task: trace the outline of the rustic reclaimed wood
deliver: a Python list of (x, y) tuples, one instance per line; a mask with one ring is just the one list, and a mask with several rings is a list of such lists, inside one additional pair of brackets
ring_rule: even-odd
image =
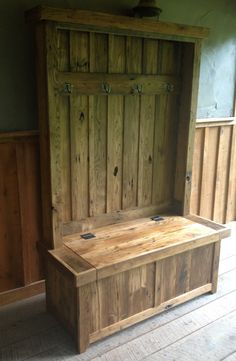
[(226, 223), (235, 219), (236, 215), (236, 199), (235, 186), (236, 182), (235, 173), (235, 132), (236, 126), (232, 118), (221, 118), (210, 121), (204, 119), (197, 122), (196, 127), (196, 133), (194, 147), (193, 172), (191, 199), (191, 213), (198, 214), (202, 216), (222, 223)]
[[(48, 100), (48, 115), (40, 113), (41, 131), (42, 164), (51, 164), (42, 170), (43, 193), (45, 214), (43, 219), (45, 232), (44, 241), (49, 248), (61, 245), (64, 228), (73, 228), (82, 221), (90, 217), (98, 217), (99, 221), (104, 215), (115, 212), (122, 212), (134, 208), (150, 207), (173, 203), (176, 160), (176, 140), (175, 133), (178, 127), (178, 102), (182, 92), (180, 83), (182, 51), (181, 43), (135, 37), (83, 32), (68, 29), (58, 29), (55, 23), (47, 23), (44, 28), (38, 27), (39, 44), (45, 36), (46, 66), (48, 70), (39, 80), (39, 107), (45, 109), (44, 102)], [(142, 55), (153, 46), (152, 57)], [(182, 144), (187, 144), (188, 140), (187, 136), (181, 138)], [(48, 93), (42, 95), (46, 81)], [(191, 92), (191, 79), (189, 78), (189, 92)], [(192, 107), (186, 109), (186, 118)], [(50, 155), (48, 159), (48, 148)]]
[[(41, 239), (41, 231), (40, 180), (38, 145), (38, 132), (32, 132), (7, 133), (1, 133), (0, 138), (0, 243), (0, 292), (8, 291), (18, 287), (22, 287), (35, 282), (42, 278), (41, 266), (37, 249), (37, 244)], [(9, 300), (11, 295), (4, 297)]]
[[(90, 343), (148, 317), (203, 293), (216, 291), (216, 283), (219, 259), (220, 239), (230, 234), (229, 230), (225, 227), (197, 216), (180, 217), (163, 215), (163, 220), (157, 222), (148, 218), (144, 218), (91, 230), (95, 237), (88, 240), (83, 239), (80, 234), (71, 235), (64, 238), (64, 246), (50, 252), (48, 261), (47, 294), (50, 309), (59, 316), (74, 336), (79, 352), (83, 352)], [(61, 302), (68, 306), (61, 310)]]
[(41, 6), (40, 6), (31, 10), (26, 13), (26, 20), (29, 22), (37, 22), (45, 20), (58, 22), (66, 25), (67, 24), (83, 26), (93, 30), (99, 28), (105, 33), (117, 31), (134, 35), (147, 36), (155, 38), (160, 38), (162, 34), (172, 37), (179, 36), (189, 38), (206, 38), (209, 34), (209, 29), (201, 27), (170, 23), (165, 22), (147, 21), (134, 18), (120, 16), (102, 13), (98, 13), (84, 10), (70, 9), (63, 9)]
[[(48, 164), (42, 172), (44, 187), (49, 193), (45, 195), (44, 244), (53, 250), (48, 254), (47, 285), (47, 305), (67, 327), (76, 340), (78, 351), (83, 352), (90, 343), (148, 317), (201, 294), (216, 289), (220, 240), (228, 235), (228, 230), (221, 226), (198, 217), (186, 217), (189, 213), (193, 147), (200, 59), (201, 40), (208, 32), (203, 29), (88, 12), (55, 9), (42, 7), (32, 11), (26, 16), (38, 24), (38, 52), (43, 41), (43, 51), (40, 58), (39, 103), (44, 109), (40, 114), (41, 132), (42, 164)], [(161, 212), (163, 218), (157, 221), (149, 217)], [(82, 234), (90, 233), (91, 239)]]

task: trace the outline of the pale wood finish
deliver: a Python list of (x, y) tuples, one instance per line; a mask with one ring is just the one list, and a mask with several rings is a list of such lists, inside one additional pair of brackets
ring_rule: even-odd
[[(184, 242), (186, 244), (186, 250), (190, 241), (192, 247), (197, 246), (196, 239), (200, 240), (205, 238), (207, 243), (210, 236), (216, 233), (218, 234), (224, 232), (223, 236), (227, 236), (228, 230), (225, 234), (225, 228), (220, 225), (218, 230), (211, 227), (211, 222), (208, 220), (208, 225), (198, 223), (189, 219), (178, 217), (164, 217), (164, 221), (156, 222), (146, 218), (124, 223), (91, 230), (96, 237), (90, 240), (83, 240), (79, 234), (68, 236), (64, 238), (64, 245), (95, 267), (98, 271), (97, 276), (100, 278), (116, 272), (117, 264), (125, 263), (127, 268), (135, 267), (141, 257), (146, 264), (149, 257), (153, 257), (160, 259), (168, 256), (167, 250), (174, 246), (177, 254), (177, 250), (178, 244), (181, 248)], [(102, 276), (100, 275), (100, 269)]]
[(191, 212), (222, 223), (230, 222), (236, 219), (236, 201), (235, 186), (236, 182), (235, 175), (235, 131), (236, 127), (234, 123), (227, 121), (223, 122), (223, 119), (217, 120), (216, 119), (211, 122), (199, 122), (197, 126), (194, 149), (193, 174), (191, 200)]
[[(47, 292), (47, 298), (51, 311), (56, 313), (74, 336), (77, 346), (78, 352), (84, 352), (90, 343), (124, 328), (130, 325), (199, 295), (210, 291), (215, 292), (216, 288), (219, 257), (219, 245), (221, 237), (227, 237), (230, 233), (227, 228), (211, 221), (195, 216), (182, 217), (163, 215), (164, 220), (158, 222), (145, 218), (90, 230), (96, 237), (89, 240), (83, 240), (80, 234), (76, 234), (64, 237), (64, 247), (51, 251), (48, 259)], [(64, 296), (66, 308), (61, 307)], [(69, 308), (73, 314), (68, 313)]]
[[(211, 361), (218, 361), (223, 359), (233, 361), (236, 349), (235, 338), (235, 320), (234, 315), (236, 307), (235, 300), (235, 291), (236, 263), (231, 262), (236, 253), (236, 248), (234, 236), (230, 239), (222, 240), (222, 247), (218, 291), (214, 294), (209, 294), (199, 297), (162, 314), (147, 319), (140, 323), (95, 343), (91, 344), (86, 353), (77, 356), (75, 348), (62, 327), (60, 327), (55, 319), (45, 311), (45, 298), (43, 294), (36, 297), (9, 305), (0, 309), (0, 350), (2, 359), (15, 360), (17, 351), (18, 358), (27, 358), (34, 361), (40, 359), (48, 360), (57, 359), (69, 360), (74, 359), (81, 361), (97, 361), (123, 359), (130, 361), (141, 361), (155, 353), (155, 358), (170, 360), (166, 355), (171, 355), (173, 359), (177, 357), (186, 360), (193, 358), (193, 348), (195, 349), (194, 356), (197, 361), (205, 361), (206, 357)], [(205, 340), (218, 340), (213, 345)]]

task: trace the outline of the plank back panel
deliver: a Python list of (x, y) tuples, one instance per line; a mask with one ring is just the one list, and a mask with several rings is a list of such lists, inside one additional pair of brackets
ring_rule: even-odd
[[(57, 180), (52, 182), (54, 188), (56, 184), (60, 195), (56, 195), (60, 206), (56, 209), (63, 224), (117, 211), (166, 203), (171, 203), (173, 197), (176, 144), (175, 137), (178, 120), (177, 94), (161, 95), (146, 95), (134, 88), (131, 95), (111, 94), (94, 94), (91, 87), (91, 94), (83, 94), (72, 90), (68, 97), (65, 93), (57, 93), (56, 99), (59, 103), (57, 110), (57, 124), (52, 125), (52, 132), (58, 133), (58, 147), (60, 155), (52, 156), (51, 162), (53, 162), (52, 178), (57, 176)], [(56, 69), (62, 72), (95, 74), (127, 74), (132, 78), (139, 74), (180, 76), (181, 46), (176, 42), (140, 38), (60, 29), (57, 35), (57, 52), (62, 57)], [(105, 93), (107, 84), (100, 83)], [(50, 151), (56, 146), (54, 140)]]

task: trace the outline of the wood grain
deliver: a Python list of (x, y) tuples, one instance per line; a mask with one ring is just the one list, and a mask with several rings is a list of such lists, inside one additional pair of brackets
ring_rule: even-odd
[(147, 36), (149, 32), (152, 37), (160, 37), (162, 33), (165, 35), (194, 38), (203, 38), (207, 37), (209, 33), (209, 29), (200, 27), (169, 23), (152, 21), (148, 21), (127, 17), (100, 13), (82, 10), (59, 9), (51, 7), (39, 6), (27, 12), (26, 17), (27, 22), (33, 22), (37, 21), (48, 20), (76, 25), (76, 24), (88, 26), (91, 30), (91, 26), (102, 29), (106, 32), (120, 31)]
[(42, 276), (41, 265), (38, 252), (36, 246), (37, 242), (41, 240), (42, 235), (41, 231), (40, 180), (38, 138), (31, 134), (24, 134), (14, 135), (10, 140), (10, 134), (4, 138), (4, 142), (0, 142), (0, 165), (1, 169), (0, 186), (0, 229), (1, 233), (0, 240), (0, 246), (1, 250), (0, 261), (1, 274), (0, 279), (0, 289), (2, 292), (26, 285), (40, 280)]
[(211, 123), (199, 122), (196, 131), (194, 151), (193, 170), (191, 202), (191, 213), (195, 213), (207, 218), (224, 223), (235, 219), (234, 204), (235, 206), (235, 182), (234, 171), (235, 153), (234, 142), (235, 124), (229, 125), (227, 122), (223, 123), (214, 119)]

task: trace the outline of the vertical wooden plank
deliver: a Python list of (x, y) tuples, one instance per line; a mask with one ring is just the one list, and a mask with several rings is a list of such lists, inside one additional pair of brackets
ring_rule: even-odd
[[(108, 97), (108, 112), (107, 157), (107, 212), (109, 212), (122, 209), (122, 175), (123, 137), (123, 121), (124, 101), (123, 96), (118, 96), (112, 95)], [(109, 35), (109, 73), (125, 73), (125, 38), (120, 36)]]
[(200, 195), (199, 204), (199, 214), (203, 215), (205, 212), (206, 206), (207, 208), (208, 201), (206, 198), (206, 194), (205, 185), (208, 181), (207, 174), (208, 163), (207, 162), (209, 151), (209, 128), (205, 127), (203, 131), (204, 132), (203, 149), (201, 153), (202, 153), (202, 164), (201, 179), (201, 183), (199, 195)]
[(77, 290), (74, 286), (74, 281), (73, 277), (69, 277), (60, 270), (51, 262), (47, 262), (47, 266), (46, 270), (47, 274), (46, 291), (46, 301), (47, 309), (57, 317), (67, 328), (76, 340), (77, 332), (77, 325), (76, 323), (78, 314), (77, 309), (76, 299), (77, 294)]
[(121, 209), (122, 205), (122, 170), (123, 130), (123, 96), (110, 96), (108, 99), (108, 124), (107, 165), (107, 207), (106, 211), (109, 212)]
[[(178, 117), (177, 98), (172, 95), (162, 95), (160, 96), (156, 96), (156, 114), (154, 136), (154, 151), (153, 178), (152, 201), (153, 204), (158, 204), (166, 202), (171, 202), (173, 197), (173, 190), (174, 186), (173, 171), (175, 167), (176, 141), (176, 129)], [(179, 74), (181, 49), (180, 44), (169, 41), (159, 41), (157, 69), (158, 74), (167, 74), (172, 75)]]
[(125, 71), (126, 60), (125, 57), (125, 45), (126, 47), (125, 37), (121, 36), (113, 35), (109, 35), (109, 39), (108, 46), (109, 50), (108, 67), (109, 73), (124, 73)]
[(0, 276), (0, 291), (4, 291), (22, 286), (24, 283), (22, 243), (22, 238), (20, 216), (19, 193), (17, 168), (15, 144), (0, 144), (0, 175), (1, 173), (0, 182)]
[(153, 168), (153, 178), (152, 201), (153, 204), (159, 204), (165, 202), (171, 202), (173, 195), (174, 182), (173, 175), (173, 170), (175, 166), (176, 131), (176, 118), (175, 114), (176, 106), (176, 98), (168, 95), (162, 95), (157, 97), (156, 98), (156, 114), (154, 136), (154, 145)]
[(139, 156), (138, 179), (138, 206), (143, 206), (150, 205), (152, 201), (152, 193), (153, 171), (153, 137), (154, 129), (155, 107), (155, 96), (149, 96), (141, 95), (140, 114), (140, 124), (139, 147)]
[(192, 253), (191, 257), (192, 257), (191, 263), (190, 280), (190, 290), (200, 287), (208, 283), (211, 283), (212, 273), (213, 252), (214, 248), (214, 244), (210, 244), (205, 246), (197, 248), (191, 251)]
[(97, 72), (106, 73), (108, 69), (108, 35), (104, 34), (94, 33), (90, 33), (90, 72)]
[(64, 187), (62, 174), (63, 170), (63, 138), (64, 140), (63, 132), (62, 105), (60, 101), (60, 95), (55, 92), (54, 87), (54, 70), (58, 68), (58, 35), (56, 25), (51, 23), (46, 25), (46, 36), (47, 58), (47, 65), (48, 71), (47, 75), (48, 103), (48, 115), (50, 139), (50, 162), (51, 184), (51, 209), (52, 215), (51, 215), (53, 230), (53, 248), (60, 246), (62, 242), (61, 235), (61, 227), (64, 213), (63, 208), (63, 200), (62, 196), (64, 193)]
[(221, 242), (219, 241), (214, 244), (213, 256), (212, 269), (212, 281), (211, 279), (212, 284), (212, 288), (211, 292), (214, 293), (216, 293), (217, 290), (218, 278), (219, 265), (220, 255)]
[(228, 186), (227, 203), (226, 218), (225, 222), (228, 223), (226, 222), (234, 221), (236, 218), (236, 125), (231, 126), (231, 133), (232, 131), (231, 138), (230, 158), (229, 169)]
[(159, 42), (159, 55), (158, 68), (158, 72), (159, 74), (172, 75), (178, 74), (180, 70), (181, 54), (181, 47), (180, 43), (171, 41), (165, 41), (163, 40)]
[(113, 324), (129, 316), (129, 295), (128, 280), (129, 272), (122, 272), (122, 273), (103, 279), (98, 282), (99, 302), (99, 309), (101, 316), (100, 325), (101, 329)]
[(155, 286), (154, 290), (155, 296), (154, 303), (154, 307), (156, 307), (161, 304), (162, 300), (162, 288), (163, 270), (163, 262), (164, 261), (160, 260), (155, 263), (156, 266), (155, 271)]
[(230, 140), (231, 135), (231, 131), (230, 126), (222, 126), (220, 129), (220, 135), (219, 142), (217, 167), (216, 176), (215, 200), (214, 205), (214, 210), (213, 219), (218, 222), (224, 223), (225, 221), (226, 212), (227, 192), (229, 172), (230, 149), (231, 139)]
[(135, 207), (137, 204), (137, 196), (138, 156), (138, 144), (139, 122), (139, 96), (125, 96), (124, 130), (123, 167), (123, 184), (122, 205), (122, 209), (125, 209)]
[(192, 169), (193, 148), (194, 140), (196, 115), (198, 92), (199, 75), (201, 52), (201, 42), (198, 41), (194, 44), (184, 44), (182, 58), (183, 58), (182, 65), (184, 71), (182, 83), (182, 93), (180, 99), (181, 108), (180, 106), (177, 151), (176, 176), (175, 179), (175, 200), (177, 210), (184, 215), (189, 214), (190, 204)]
[(157, 74), (158, 62), (158, 47), (159, 45), (158, 40), (146, 39), (144, 39), (143, 42), (143, 73), (149, 75), (153, 74)]
[[(51, 173), (50, 164), (51, 159), (50, 150), (50, 136), (49, 125), (48, 102), (47, 69), (47, 45), (46, 24), (41, 23), (36, 26), (36, 51), (37, 87), (38, 111), (39, 119), (40, 141), (40, 157), (41, 179), (42, 205), (44, 212), (42, 212), (42, 243), (47, 248), (53, 248), (54, 246), (53, 234), (52, 205)], [(56, 218), (57, 215), (53, 214)]]
[(88, 171), (88, 124), (89, 120), (88, 107), (88, 97), (86, 96), (71, 95), (70, 102), (71, 135), (71, 177), (72, 199), (72, 219), (76, 221), (89, 216), (89, 212)]
[(155, 204), (161, 203), (162, 200), (164, 200), (163, 192), (163, 187), (166, 183), (165, 176), (165, 171), (167, 163), (166, 162), (166, 156), (165, 141), (168, 136), (168, 132), (166, 129), (168, 126), (167, 122), (166, 115), (168, 108), (167, 96), (164, 95), (156, 97), (156, 117), (155, 121), (154, 142), (153, 169), (153, 180), (152, 199), (152, 203)]
[[(107, 96), (89, 96), (89, 182), (90, 186), (89, 191), (89, 198), (90, 216), (101, 214), (106, 212), (107, 165)], [(107, 72), (108, 68), (108, 36), (103, 34), (90, 33), (90, 72)]]
[(201, 193), (202, 175), (202, 165), (203, 161), (202, 152), (203, 146), (204, 130), (202, 129), (197, 129), (195, 135), (194, 146), (193, 167), (192, 183), (191, 196), (191, 203), (190, 212), (194, 214), (199, 214), (200, 197)]
[(176, 284), (175, 295), (178, 296), (187, 292), (190, 290), (190, 280), (191, 260), (191, 252), (189, 251), (176, 255)]
[[(199, 214), (204, 217), (212, 219), (213, 215), (213, 211), (215, 191), (216, 169), (217, 165), (217, 161), (219, 134), (217, 127), (210, 127), (205, 129), (204, 150), (203, 155), (202, 170), (201, 195), (200, 207)], [(202, 154), (202, 150), (198, 150), (201, 152)]]
[(89, 329), (90, 323), (89, 321), (91, 317), (97, 317), (96, 313), (92, 315), (90, 311), (91, 295), (91, 293), (90, 284), (84, 286), (77, 289), (77, 299), (76, 297), (78, 309), (77, 310), (77, 328), (78, 332), (77, 337), (77, 349), (79, 353), (81, 353), (85, 352), (89, 344)]
[(78, 31), (70, 31), (70, 71), (73, 72), (88, 72), (90, 64), (89, 63), (89, 33)]
[(107, 98), (102, 96), (90, 96), (89, 99), (89, 174), (90, 210), (90, 216), (94, 216), (106, 212), (106, 184), (107, 176), (106, 178), (107, 170), (107, 123)]
[[(139, 154), (138, 177), (138, 206), (143, 206), (150, 205), (152, 201), (152, 192), (153, 170), (153, 144), (154, 140), (153, 133), (154, 135), (155, 105), (155, 96), (141, 95), (140, 110), (140, 122), (139, 145)], [(157, 68), (157, 62), (158, 42), (155, 40), (144, 39), (143, 44), (143, 74), (156, 74)]]
[(175, 297), (176, 289), (176, 256), (172, 256), (165, 259), (163, 259), (162, 283), (162, 302), (164, 302), (171, 299)]
[[(58, 106), (57, 110), (60, 120), (60, 124), (61, 154), (61, 192), (61, 216), (62, 222), (69, 222), (71, 219), (71, 179), (70, 156), (70, 128), (69, 105), (69, 98), (66, 96), (62, 96), (58, 98)], [(69, 71), (69, 35), (68, 31), (64, 30), (57, 30), (57, 43), (58, 65), (58, 71)]]
[[(89, 216), (89, 174), (88, 151), (88, 125), (89, 121), (88, 104), (88, 96), (81, 96), (72, 93), (70, 96), (70, 117), (71, 127), (70, 131), (71, 143), (71, 183), (72, 213), (72, 220), (79, 220)], [(70, 65), (71, 71), (84, 72), (88, 72), (89, 68), (89, 37), (88, 33), (72, 31), (70, 33)]]
[(154, 289), (155, 279), (155, 263), (150, 264), (146, 265), (133, 269), (129, 271), (128, 280), (128, 290), (129, 298), (128, 302), (129, 306), (129, 316), (135, 315), (142, 311), (153, 307), (155, 299)]
[(41, 203), (39, 166), (38, 145), (37, 137), (28, 141), (20, 142), (15, 144), (16, 150), (17, 175), (19, 195), (19, 203), (20, 217), (22, 241), (22, 249), (23, 261), (22, 263), (24, 275), (24, 285), (26, 285), (37, 281), (43, 278), (41, 268), (37, 246), (37, 242), (41, 241)]
[[(124, 108), (125, 112), (124, 117), (124, 139), (123, 162), (123, 187), (122, 208), (125, 209), (137, 206), (138, 159), (139, 131), (140, 105), (139, 107), (140, 99), (139, 95), (130, 95), (125, 97), (125, 103)], [(136, 73), (138, 74), (142, 72), (142, 39), (138, 38), (127, 37), (126, 44), (126, 73)]]

